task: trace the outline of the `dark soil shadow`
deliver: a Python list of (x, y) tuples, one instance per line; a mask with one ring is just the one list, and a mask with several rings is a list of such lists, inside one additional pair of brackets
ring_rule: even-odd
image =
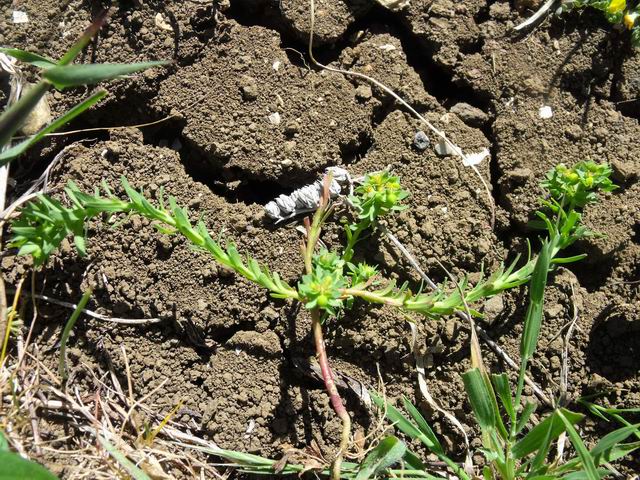
[(640, 372), (640, 364), (637, 360), (640, 356), (640, 323), (637, 313), (633, 315), (632, 308), (618, 308), (611, 306), (603, 311), (596, 319), (589, 338), (589, 344), (586, 352), (587, 363), (593, 372), (597, 373), (612, 382), (619, 382), (636, 378)]

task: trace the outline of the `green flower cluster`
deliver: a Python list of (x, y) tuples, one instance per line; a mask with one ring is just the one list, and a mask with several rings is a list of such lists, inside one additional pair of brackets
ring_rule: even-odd
[(572, 169), (561, 163), (547, 173), (546, 179), (541, 182), (542, 187), (548, 190), (552, 199), (559, 202), (564, 199), (565, 204), (569, 209), (578, 208), (583, 208), (588, 204), (597, 201), (597, 191), (609, 192), (617, 188), (610, 179), (611, 169), (608, 164), (598, 164), (592, 161), (579, 162)]
[(407, 207), (401, 204), (401, 201), (408, 197), (409, 193), (401, 188), (399, 177), (391, 175), (388, 171), (382, 171), (367, 175), (362, 184), (355, 189), (356, 196), (350, 197), (350, 201), (355, 205), (359, 212), (359, 218), (373, 221), (380, 216), (393, 211), (401, 211)]

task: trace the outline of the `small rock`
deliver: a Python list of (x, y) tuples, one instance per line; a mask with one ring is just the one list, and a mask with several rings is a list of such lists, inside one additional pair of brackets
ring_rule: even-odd
[(466, 124), (473, 127), (481, 127), (489, 121), (489, 116), (484, 112), (482, 110), (464, 102), (460, 102), (453, 106), (450, 111), (458, 116)]
[(441, 139), (435, 147), (435, 151), (438, 156), (444, 157), (448, 156), (453, 155), (454, 151), (453, 150), (449, 145), (448, 143)]
[(502, 295), (498, 295), (491, 297), (485, 304), (484, 311), (486, 323), (492, 324), (499, 315), (504, 309), (504, 300)]
[(270, 123), (274, 125), (279, 125), (281, 122), (281, 117), (279, 113), (277, 112), (273, 112), (275, 113), (271, 113), (268, 118)]
[(628, 183), (636, 179), (640, 176), (640, 168), (637, 163), (635, 164), (632, 162), (625, 162), (619, 159), (612, 159), (611, 164), (613, 172), (612, 177), (616, 182), (624, 184)]
[(243, 75), (240, 79), (240, 83), (242, 95), (245, 101), (252, 101), (257, 99), (258, 93), (257, 83), (254, 78), (246, 75)]
[(527, 181), (533, 177), (533, 172), (528, 168), (516, 168), (507, 172), (506, 171), (506, 176), (510, 183), (514, 185), (524, 185)]
[(428, 137), (424, 131), (420, 130), (415, 133), (413, 141), (415, 148), (421, 151), (425, 150), (430, 146), (430, 141)]
[(364, 101), (369, 100), (372, 96), (372, 90), (370, 85), (364, 84), (357, 87), (355, 93), (357, 98)]

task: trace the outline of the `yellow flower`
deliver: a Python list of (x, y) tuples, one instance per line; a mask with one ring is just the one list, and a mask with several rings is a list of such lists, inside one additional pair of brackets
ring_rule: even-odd
[(607, 8), (607, 12), (611, 14), (614, 14), (623, 12), (626, 7), (626, 0), (611, 0)]
[(635, 13), (628, 13), (623, 17), (623, 21), (627, 29), (630, 30), (635, 26), (636, 19), (639, 17), (638, 13), (633, 12)]

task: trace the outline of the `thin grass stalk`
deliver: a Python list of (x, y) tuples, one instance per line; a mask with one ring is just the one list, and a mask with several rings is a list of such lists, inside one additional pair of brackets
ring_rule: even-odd
[(90, 286), (84, 293), (81, 299), (66, 324), (61, 337), (60, 352), (58, 365), (58, 369), (62, 384), (64, 386), (68, 377), (68, 374), (66, 366), (66, 349), (69, 336), (76, 322), (89, 300), (93, 292), (93, 288)]

